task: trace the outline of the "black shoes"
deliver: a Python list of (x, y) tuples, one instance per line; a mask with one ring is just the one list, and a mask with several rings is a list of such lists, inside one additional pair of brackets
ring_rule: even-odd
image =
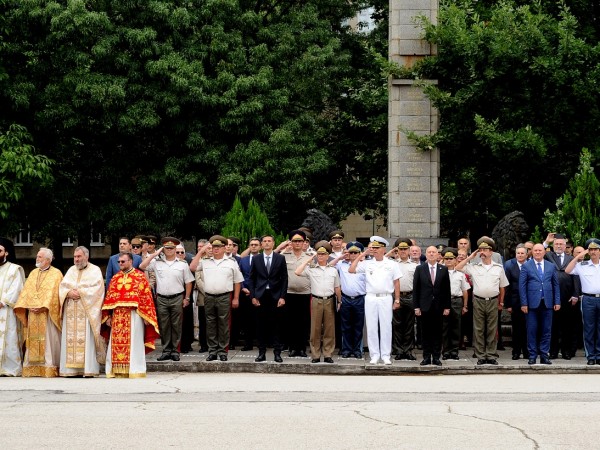
[(180, 361), (180, 355), (178, 354), (171, 354), (171, 359), (174, 361)]
[(169, 354), (164, 353), (156, 359), (158, 360), (156, 361), (162, 361), (169, 360), (171, 359), (171, 355)]
[(320, 358), (313, 358), (311, 361), (311, 363), (320, 363)]
[(496, 359), (489, 359), (485, 362), (488, 364), (493, 365), (498, 365), (498, 363)]
[(220, 355), (219, 356), (219, 360), (224, 362), (228, 360), (228, 356), (226, 354), (222, 354)]
[(438, 366), (442, 366), (442, 365), (441, 361), (437, 358), (433, 358), (432, 363), (434, 365)]
[(549, 358), (545, 356), (541, 356), (540, 359), (540, 363), (543, 364), (547, 365), (551, 365), (552, 363)]
[(520, 359), (520, 355), (518, 354), (513, 354), (512, 356), (512, 360), (518, 360)]
[(265, 353), (259, 353), (259, 355), (255, 358), (255, 362), (262, 362), (266, 361), (266, 357)]
[(571, 360), (571, 356), (568, 354), (563, 354), (562, 357), (565, 360)]
[(589, 361), (588, 359), (587, 365), (589, 366), (596, 365), (596, 361), (591, 359)]
[(208, 347), (202, 347), (199, 349), (199, 353), (206, 353), (208, 351)]
[(300, 350), (302, 351), (298, 351), (298, 357), (301, 357), (306, 358), (307, 356), (307, 354), (305, 350)]
[(478, 359), (477, 364), (478, 365), (483, 365), (487, 363), (488, 362), (484, 359)]
[(536, 363), (536, 358), (529, 358), (528, 360), (528, 364), (531, 365), (537, 364)]
[(295, 350), (291, 350), (289, 353), (289, 357), (296, 357), (298, 356), (298, 352)]
[(330, 357), (325, 357), (324, 360), (325, 363), (329, 363), (330, 364), (334, 363), (334, 360)]
[(253, 346), (251, 345), (246, 345), (241, 348), (242, 351), (251, 351), (253, 348)]
[(421, 366), (430, 365), (431, 363), (432, 362), (430, 357), (428, 358), (423, 359), (420, 363)]
[(274, 355), (274, 361), (278, 363), (282, 363), (283, 361), (283, 360), (279, 354), (275, 354), (277, 355)]
[(209, 354), (206, 359), (206, 361), (214, 361), (218, 359), (217, 355), (213, 354)]
[(345, 353), (341, 354), (341, 357), (345, 359), (350, 358), (351, 356), (351, 354), (349, 353)]

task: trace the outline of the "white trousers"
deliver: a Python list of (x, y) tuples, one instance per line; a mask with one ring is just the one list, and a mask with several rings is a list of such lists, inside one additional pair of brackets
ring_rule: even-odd
[(365, 320), (367, 329), (367, 333), (369, 353), (371, 359), (390, 359), (392, 341), (392, 321), (393, 299), (391, 294), (386, 297), (378, 297), (372, 294), (367, 293), (365, 297)]

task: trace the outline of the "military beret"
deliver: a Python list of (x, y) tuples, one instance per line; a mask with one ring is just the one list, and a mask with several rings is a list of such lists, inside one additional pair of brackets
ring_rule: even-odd
[(371, 247), (376, 248), (382, 247), (386, 247), (390, 244), (387, 240), (382, 237), (378, 236), (371, 236), (370, 239)]
[(407, 249), (411, 247), (412, 246), (412, 242), (409, 239), (405, 238), (397, 238), (393, 246), (402, 249)]
[(486, 236), (482, 236), (477, 242), (478, 248), (481, 249), (490, 249), (494, 250), (495, 248), (495, 244), (494, 240)]
[(586, 249), (600, 249), (600, 240), (596, 238), (590, 238), (592, 239), (588, 239), (585, 244)]
[(163, 247), (168, 248), (174, 248), (179, 244), (182, 242), (178, 239), (173, 237), (168, 236), (163, 238), (162, 238), (161, 242)]
[(336, 239), (343, 239), (344, 237), (345, 236), (343, 231), (338, 229), (339, 230), (335, 230), (330, 233), (329, 234), (329, 240)]
[(209, 242), (212, 246), (221, 247), (227, 245), (227, 238), (221, 235), (213, 235), (209, 240)]
[(302, 230), (298, 229), (294, 230), (292, 230), (289, 234), (289, 239), (292, 240), (295, 236), (299, 236), (300, 237), (304, 240), (308, 239), (307, 238), (306, 232)]
[(363, 252), (364, 250), (364, 245), (357, 241), (351, 241), (346, 244), (346, 250), (350, 251), (348, 252), (356, 251)]
[(458, 251), (456, 248), (450, 247), (446, 247), (442, 252), (444, 259), (455, 259), (458, 255)]

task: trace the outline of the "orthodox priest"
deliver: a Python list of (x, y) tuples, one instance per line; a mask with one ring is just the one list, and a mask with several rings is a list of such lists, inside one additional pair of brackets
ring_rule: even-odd
[(21, 291), (25, 280), (24, 272), (22, 267), (11, 262), (14, 258), (14, 249), (12, 241), (0, 237), (0, 375), (7, 376), (20, 376), (22, 371), (22, 329), (21, 324), (17, 319), (13, 309)]
[(59, 375), (66, 377), (76, 376), (93, 377), (99, 375), (100, 363), (105, 363), (106, 346), (104, 338), (100, 334), (101, 320), (104, 295), (104, 281), (100, 268), (89, 262), (89, 250), (83, 246), (79, 246), (74, 251), (74, 265), (68, 270), (59, 287), (59, 296), (61, 304), (62, 322), (62, 330)]
[(36, 267), (29, 275), (22, 290), (14, 309), (17, 317), (25, 328), (24, 334), (26, 345), (22, 376), (27, 377), (57, 377), (60, 357), (60, 313), (59, 286), (63, 276), (59, 270), (51, 266), (53, 258), (53, 252), (47, 248), (40, 248), (36, 257)]
[(146, 365), (145, 354), (155, 349), (155, 341), (159, 336), (156, 312), (149, 284), (143, 271), (133, 268), (133, 255), (127, 252), (123, 252), (118, 255), (119, 272), (112, 277), (105, 298), (102, 310), (103, 333), (109, 336), (105, 370), (107, 378), (121, 377), (126, 378), (141, 378), (146, 376)]

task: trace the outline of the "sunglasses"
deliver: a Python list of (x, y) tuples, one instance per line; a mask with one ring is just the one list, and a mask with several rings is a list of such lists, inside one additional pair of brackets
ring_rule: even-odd
[(347, 253), (351, 254), (358, 254), (361, 252), (352, 251)]
[(304, 240), (300, 239), (294, 239), (290, 241), (296, 243), (300, 242), (304, 242)]
[(177, 251), (176, 254), (185, 254), (185, 252), (183, 251)]
[(127, 260), (118, 260), (119, 265), (120, 264), (123, 264), (129, 261)]
[(132, 245), (132, 248), (141, 248), (141, 245)]

